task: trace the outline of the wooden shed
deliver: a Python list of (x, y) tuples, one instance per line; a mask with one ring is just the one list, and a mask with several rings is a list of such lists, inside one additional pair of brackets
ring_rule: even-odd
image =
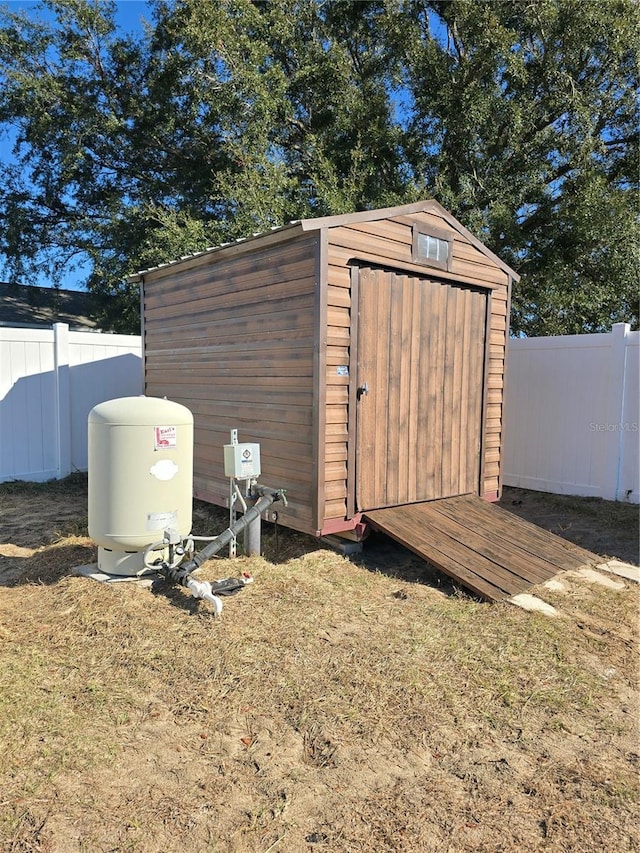
[(199, 499), (228, 506), (228, 481), (224, 478), (222, 448), (236, 427), (241, 441), (261, 443), (262, 483), (287, 490), (288, 508), (278, 510), (282, 524), (315, 535), (340, 534), (360, 539), (368, 525), (384, 531), (471, 590), (491, 601), (510, 597), (565, 570), (594, 562), (596, 557), (492, 504), (501, 494), (502, 411), (510, 293), (516, 274), (434, 200), (391, 208), (301, 221), (140, 272), (146, 395), (167, 397), (191, 408), (195, 422), (194, 492)]
[(504, 369), (511, 281), (518, 276), (434, 200), (391, 208), (294, 222), (277, 229), (140, 272), (146, 395), (167, 397), (191, 408), (195, 421), (195, 495), (223, 506), (228, 500), (228, 481), (224, 478), (222, 450), (232, 428), (238, 428), (241, 441), (260, 442), (264, 483), (286, 489), (290, 506), (279, 514), (283, 524), (316, 535), (359, 530), (363, 511), (410, 504), (464, 494), (477, 494), (490, 501), (499, 498)]

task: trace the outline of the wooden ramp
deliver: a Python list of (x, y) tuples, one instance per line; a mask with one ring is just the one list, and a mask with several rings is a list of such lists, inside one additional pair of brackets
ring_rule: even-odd
[(525, 591), (531, 586), (544, 582), (563, 570), (574, 569), (600, 561), (599, 557), (564, 540), (473, 494), (421, 503), (368, 511), (362, 514), (373, 527), (382, 531), (478, 595), (490, 601), (497, 601)]

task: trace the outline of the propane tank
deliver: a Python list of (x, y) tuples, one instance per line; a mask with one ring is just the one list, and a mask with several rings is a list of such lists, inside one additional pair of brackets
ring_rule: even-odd
[(193, 441), (193, 415), (186, 407), (165, 399), (141, 396), (120, 398), (100, 403), (88, 415), (88, 533), (98, 546), (98, 566), (100, 571), (112, 575), (135, 576), (144, 571), (144, 552), (151, 545), (163, 540), (164, 530), (171, 530), (183, 539), (189, 536), (192, 521)]

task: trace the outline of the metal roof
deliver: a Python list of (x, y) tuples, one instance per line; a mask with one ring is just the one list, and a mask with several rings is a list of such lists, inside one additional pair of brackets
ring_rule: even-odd
[(144, 275), (217, 252), (255, 239), (259, 239), (274, 233), (296, 228), (306, 231), (317, 230), (396, 216), (413, 214), (421, 212), (434, 214), (441, 217), (454, 229), (513, 279), (517, 281), (520, 277), (518, 273), (510, 267), (471, 233), (448, 211), (432, 199), (381, 209), (367, 210), (345, 214), (340, 214), (323, 217), (293, 220), (282, 226), (276, 226), (261, 232), (256, 232), (249, 236), (208, 248), (140, 271), (130, 276), (128, 280), (133, 282), (140, 281)]
[(293, 220), (282, 226), (275, 226), (265, 231), (255, 232), (251, 235), (206, 248), (201, 251), (182, 256), (173, 260), (138, 271), (128, 277), (129, 281), (135, 282), (148, 273), (176, 265), (185, 261), (194, 259), (240, 244), (246, 243), (254, 239), (262, 237), (272, 233), (283, 231), (302, 224), (302, 220)]

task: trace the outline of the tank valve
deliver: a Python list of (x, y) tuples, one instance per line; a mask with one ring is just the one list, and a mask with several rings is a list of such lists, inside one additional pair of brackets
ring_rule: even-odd
[(187, 579), (186, 586), (196, 599), (202, 599), (210, 602), (214, 609), (214, 614), (217, 618), (222, 612), (223, 606), (221, 599), (217, 596), (213, 594), (212, 588), (210, 583), (206, 581), (200, 581), (190, 576)]

